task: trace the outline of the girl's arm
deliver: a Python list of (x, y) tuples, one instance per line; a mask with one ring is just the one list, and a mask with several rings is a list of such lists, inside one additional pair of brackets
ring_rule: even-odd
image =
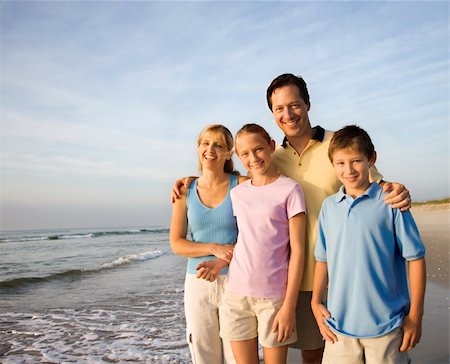
[(196, 243), (186, 239), (188, 222), (187, 221), (186, 189), (182, 187), (179, 198), (172, 204), (172, 213), (170, 229), (170, 242), (172, 250), (175, 254), (181, 255), (187, 257), (200, 257), (209, 255), (213, 255), (223, 260), (230, 261), (233, 253), (233, 245), (224, 245), (213, 243)]
[(222, 269), (228, 266), (230, 262), (227, 262), (221, 259), (217, 258), (218, 259), (203, 261), (196, 267), (197, 273), (196, 277), (199, 278), (204, 279), (211, 282), (215, 280), (219, 275)]
[(335, 343), (337, 340), (337, 338), (326, 323), (325, 319), (331, 317), (330, 312), (326, 308), (323, 303), (324, 298), (328, 282), (328, 268), (326, 262), (322, 262), (316, 261), (315, 266), (314, 277), (313, 290), (311, 302), (311, 307), (315, 318), (322, 336), (326, 340)]
[(272, 328), (273, 332), (278, 331), (278, 341), (283, 342), (291, 336), (295, 330), (296, 324), (296, 319), (295, 314), (300, 285), (302, 280), (305, 256), (305, 243), (306, 221), (305, 213), (300, 213), (289, 219), (290, 252), (290, 256), (288, 270), (288, 277), (286, 294), (282, 305), (280, 309), (276, 314)]
[(416, 260), (410, 261), (408, 263), (411, 301), (410, 308), (408, 315), (403, 318), (403, 328), (404, 332), (402, 344), (399, 351), (407, 351), (412, 349), (420, 341), (421, 333), (422, 319), (424, 307), (424, 300), (426, 281), (426, 269), (425, 258), (421, 258)]

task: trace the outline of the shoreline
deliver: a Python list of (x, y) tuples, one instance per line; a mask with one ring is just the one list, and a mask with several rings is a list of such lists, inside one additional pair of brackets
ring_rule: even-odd
[(421, 237), (425, 244), (427, 249), (426, 257), (427, 271), (427, 281), (435, 283), (445, 288), (449, 289), (449, 247), (450, 203), (443, 203), (441, 204), (432, 204), (416, 205), (411, 208), (411, 212), (417, 224)]

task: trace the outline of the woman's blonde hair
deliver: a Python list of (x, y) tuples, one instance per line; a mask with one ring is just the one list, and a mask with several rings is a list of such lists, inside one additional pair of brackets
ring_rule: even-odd
[[(228, 128), (220, 124), (212, 124), (205, 127), (199, 134), (197, 142), (197, 146), (200, 145), (206, 133), (211, 133), (218, 137), (226, 147), (227, 151), (232, 152), (234, 143), (232, 135)], [(234, 165), (231, 156), (232, 153), (230, 153), (230, 159), (225, 160), (224, 168), (224, 172), (230, 174), (240, 174), (234, 170)], [(199, 169), (202, 173), (202, 165), (199, 161)]]

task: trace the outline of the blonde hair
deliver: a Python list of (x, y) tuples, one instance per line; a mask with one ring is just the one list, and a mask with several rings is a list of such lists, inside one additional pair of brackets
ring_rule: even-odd
[[(228, 128), (220, 124), (212, 124), (205, 127), (199, 134), (197, 142), (197, 146), (200, 145), (206, 133), (211, 133), (219, 137), (225, 146), (228, 152), (232, 152), (234, 143), (232, 135)], [(230, 174), (240, 174), (234, 170), (234, 165), (230, 155), (230, 159), (226, 160), (224, 166), (224, 172)], [(202, 165), (199, 161), (199, 169), (202, 173)]]

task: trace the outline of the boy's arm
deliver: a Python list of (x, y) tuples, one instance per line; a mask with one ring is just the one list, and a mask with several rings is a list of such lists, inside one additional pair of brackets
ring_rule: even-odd
[(410, 287), (411, 304), (408, 315), (403, 318), (403, 328), (404, 332), (402, 344), (400, 348), (402, 352), (410, 350), (420, 341), (421, 335), (422, 318), (424, 307), (424, 300), (426, 281), (426, 269), (425, 258), (420, 258), (420, 259), (409, 261), (408, 264)]
[(337, 342), (337, 337), (331, 330), (327, 324), (325, 319), (331, 317), (331, 314), (323, 304), (323, 298), (325, 294), (328, 282), (328, 270), (327, 263), (325, 262), (316, 261), (314, 275), (313, 291), (312, 295), (311, 306), (312, 310), (320, 331), (324, 339), (333, 343)]
[(272, 328), (273, 332), (279, 331), (277, 339), (280, 343), (286, 340), (295, 332), (296, 322), (295, 314), (300, 285), (302, 280), (305, 255), (305, 243), (306, 221), (305, 213), (299, 213), (289, 219), (290, 254), (288, 269), (288, 277), (286, 293), (281, 307), (275, 316)]

